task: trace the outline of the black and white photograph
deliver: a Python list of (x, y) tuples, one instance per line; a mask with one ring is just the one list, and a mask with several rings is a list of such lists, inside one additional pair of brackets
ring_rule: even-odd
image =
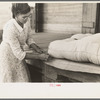
[[(0, 84), (21, 84), (25, 84), (24, 85), (28, 83), (32, 85), (37, 84), (48, 84), (48, 87), (53, 88), (58, 88), (62, 87), (64, 88), (63, 84), (81, 84), (85, 83), (85, 85), (89, 83), (96, 83), (97, 85), (100, 81), (100, 2), (30, 2), (0, 2)], [(42, 97), (49, 97), (49, 94), (45, 91), (47, 93)], [(72, 91), (76, 91), (77, 87), (73, 88), (72, 86)], [(85, 97), (82, 94), (81, 97)], [(44, 90), (49, 89), (45, 88)], [(98, 87), (100, 88), (100, 84)], [(97, 95), (98, 98), (98, 92)]]

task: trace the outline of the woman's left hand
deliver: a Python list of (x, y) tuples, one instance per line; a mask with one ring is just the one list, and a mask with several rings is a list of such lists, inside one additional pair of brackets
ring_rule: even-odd
[(36, 52), (40, 53), (44, 53), (44, 50), (38, 47), (36, 48)]
[(32, 45), (31, 43), (31, 47), (34, 51), (35, 49), (35, 52), (40, 53), (44, 53), (44, 50), (42, 49), (37, 45), (33, 43)]

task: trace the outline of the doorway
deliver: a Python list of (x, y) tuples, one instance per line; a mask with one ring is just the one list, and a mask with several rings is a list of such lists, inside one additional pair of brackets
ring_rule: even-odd
[(98, 3), (97, 6), (96, 19), (96, 24), (95, 29), (95, 33), (100, 33), (100, 3)]
[(43, 32), (43, 3), (36, 3), (35, 8), (35, 31), (36, 33), (41, 32)]

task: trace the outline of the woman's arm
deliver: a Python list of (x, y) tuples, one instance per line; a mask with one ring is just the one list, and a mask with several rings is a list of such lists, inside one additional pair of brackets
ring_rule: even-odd
[(43, 49), (42, 49), (37, 45), (34, 43), (33, 42), (30, 46), (30, 48), (33, 48), (36, 52), (40, 53), (44, 53)]
[(13, 26), (12, 28), (10, 27), (11, 28), (6, 28), (3, 32), (3, 37), (10, 46), (11, 49), (13, 54), (16, 55), (14, 56), (20, 60), (23, 60), (26, 54), (26, 52), (22, 50), (21, 45), (20, 47), (20, 42), (19, 42), (17, 33), (14, 31)]
[(45, 60), (46, 61), (48, 59), (49, 55), (42, 53), (43, 54), (38, 54), (26, 53), (25, 59), (34, 59)]
[(37, 52), (38, 53), (45, 53), (44, 50), (37, 45), (34, 40), (34, 34), (31, 30), (30, 21), (30, 20), (27, 21), (28, 33), (27, 37), (28, 35), (27, 39), (27, 43), (29, 46), (31, 48)]

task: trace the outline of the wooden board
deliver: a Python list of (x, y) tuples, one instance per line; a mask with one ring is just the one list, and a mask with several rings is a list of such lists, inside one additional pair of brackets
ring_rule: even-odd
[(43, 31), (46, 32), (56, 32), (61, 31), (59, 32), (63, 33), (67, 34), (67, 32), (72, 33), (81, 33), (82, 31), (82, 18), (83, 4), (81, 3), (76, 4), (78, 3), (45, 3), (43, 6), (44, 8), (42, 12), (43, 14), (43, 23), (40, 24), (43, 24)]
[(81, 32), (86, 33), (95, 33), (95, 28), (96, 20), (96, 16), (97, 4), (95, 3), (84, 3), (83, 6), (83, 24), (82, 22), (83, 26), (82, 28), (84, 29), (82, 29), (83, 31)]
[(63, 59), (52, 59), (51, 61), (45, 62), (46, 64), (54, 67), (59, 69), (71, 71), (79, 72), (92, 73), (96, 74), (100, 74), (100, 66), (98, 65), (97, 65), (90, 63), (85, 63), (75, 62)]
[[(59, 82), (59, 81), (58, 77), (61, 76), (60, 81), (61, 82), (100, 82), (100, 74), (98, 75), (99, 74), (94, 74), (79, 72), (71, 71), (59, 69), (51, 66), (49, 65), (45, 65), (45, 73), (44, 74), (45, 78), (45, 82), (51, 81), (52, 82)], [(68, 79), (70, 80), (66, 80), (66, 78)]]

